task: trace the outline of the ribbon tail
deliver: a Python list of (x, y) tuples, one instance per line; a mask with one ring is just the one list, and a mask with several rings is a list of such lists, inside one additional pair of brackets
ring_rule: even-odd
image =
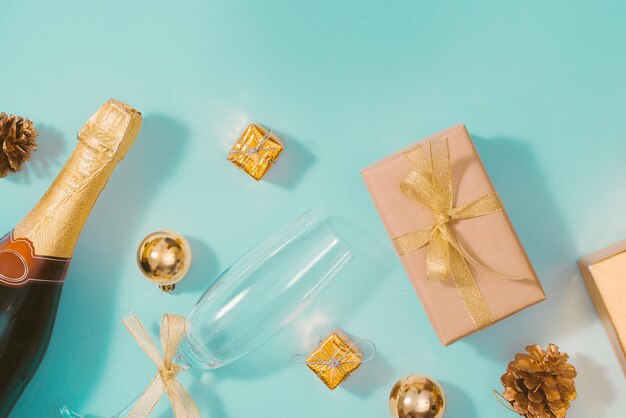
[(476, 328), (480, 330), (494, 323), (494, 319), (486, 302), (472, 274), (466, 261), (460, 253), (453, 247), (449, 252), (450, 262), (450, 274), (460, 294), (462, 300)]
[(482, 196), (474, 201), (462, 206), (452, 209), (451, 216), (452, 219), (457, 220), (472, 218), (487, 215), (502, 210), (503, 206), (497, 193), (493, 192)]
[(449, 268), (449, 249), (450, 247), (447, 241), (443, 238), (442, 233), (438, 230), (436, 230), (427, 247), (427, 253), (426, 270), (428, 279), (434, 281), (442, 281), (447, 279)]
[(163, 318), (160, 331), (160, 336), (161, 344), (163, 348), (163, 353), (164, 363), (167, 368), (171, 367), (173, 359), (177, 351), (185, 333), (186, 321), (184, 317), (182, 316), (170, 314), (166, 314)]
[(142, 394), (129, 413), (125, 418), (144, 418), (148, 417), (162, 396), (164, 389), (164, 384), (159, 374), (157, 374), (150, 384)]
[(410, 253), (427, 245), (430, 239), (431, 233), (431, 229), (424, 229), (426, 230), (415, 231), (407, 233), (397, 237), (393, 238), (392, 242), (396, 250), (400, 256)]
[(124, 318), (122, 321), (133, 338), (155, 364), (158, 368), (163, 362), (163, 357), (154, 343), (152, 339), (143, 326), (139, 319), (135, 315)]
[(445, 194), (441, 189), (422, 173), (417, 171), (410, 171), (400, 184), (400, 189), (404, 195), (420, 203), (430, 210), (434, 215), (443, 212), (448, 213), (445, 208), (450, 204)]
[(450, 243), (453, 247), (466, 261), (487, 272), (491, 275), (501, 279), (517, 281), (529, 279), (527, 277), (515, 275), (510, 275), (499, 272), (487, 266), (476, 259), (469, 254), (461, 244), (456, 240), (451, 240)]
[(448, 215), (452, 209), (453, 205), (452, 170), (452, 166), (449, 153), (449, 145), (447, 137), (431, 141), (430, 145), (432, 172), (432, 180), (440, 192), (441, 205), (441, 209)]
[(172, 380), (170, 385), (169, 383), (165, 389), (172, 406), (176, 418), (201, 418), (200, 412), (189, 393), (186, 390), (181, 383), (176, 380)]
[(417, 171), (423, 173), (425, 176), (430, 177), (432, 173), (432, 168), (429, 161), (426, 157), (426, 154), (421, 144), (419, 144), (407, 150), (403, 153), (410, 166), (411, 170)]

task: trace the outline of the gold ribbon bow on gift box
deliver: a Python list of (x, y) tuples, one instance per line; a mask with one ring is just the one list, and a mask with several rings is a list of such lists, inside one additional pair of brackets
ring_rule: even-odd
[(150, 336), (136, 316), (125, 318), (123, 322), (133, 337), (158, 368), (158, 372), (152, 381), (131, 410), (126, 418), (147, 418), (165, 391), (170, 401), (176, 418), (200, 418), (201, 416), (196, 405), (190, 395), (176, 378), (179, 373), (185, 369), (181, 366), (173, 363), (173, 359), (183, 338), (185, 330), (185, 317), (167, 314), (163, 318), (160, 333), (160, 338), (163, 349), (163, 356), (159, 351)]
[(404, 234), (393, 239), (393, 243), (397, 251), (401, 256), (427, 246), (426, 272), (429, 280), (446, 280), (449, 276), (453, 280), (476, 328), (481, 329), (494, 323), (492, 315), (469, 267), (469, 263), (488, 271), (497, 277), (512, 280), (520, 280), (525, 278), (501, 274), (494, 271), (472, 257), (456, 239), (449, 222), (487, 215), (502, 210), (500, 199), (495, 192), (487, 194), (465, 205), (454, 207), (454, 194), (452, 184), (452, 170), (447, 137), (430, 141), (430, 159), (426, 159), (424, 148), (420, 145), (403, 152), (410, 165), (410, 171), (399, 186), (405, 195), (427, 207), (434, 214), (434, 222), (429, 228)]

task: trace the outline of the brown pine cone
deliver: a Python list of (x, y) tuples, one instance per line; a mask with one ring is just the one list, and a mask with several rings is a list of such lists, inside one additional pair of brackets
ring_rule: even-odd
[(572, 400), (576, 398), (574, 379), (577, 373), (573, 365), (567, 363), (569, 356), (564, 353), (560, 353), (557, 346), (550, 343), (545, 353), (538, 345), (531, 345), (525, 348), (527, 353), (517, 353), (515, 359), (508, 364), (507, 371), (500, 379), (504, 387), (503, 397), (510, 403), (512, 408), (523, 417), (530, 418), (564, 418)]
[(29, 160), (32, 154), (37, 148), (36, 138), (38, 134), (32, 121), (13, 115), (8, 115), (5, 113), (0, 113), (0, 178), (6, 177), (9, 172), (16, 172), (21, 170), (23, 163)]

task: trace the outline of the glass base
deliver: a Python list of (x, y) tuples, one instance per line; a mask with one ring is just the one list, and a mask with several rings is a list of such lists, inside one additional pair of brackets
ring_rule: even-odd
[(82, 418), (84, 417), (76, 413), (71, 410), (66, 406), (65, 406), (60, 409), (60, 413), (63, 418)]
[[(77, 413), (70, 409), (66, 406), (63, 406), (59, 411), (62, 418), (94, 418), (90, 415), (91, 416), (84, 416)], [(130, 407), (132, 404), (131, 405), (117, 415), (111, 416), (108, 418), (121, 418), (125, 416), (130, 412)]]
[[(63, 406), (60, 410), (61, 417), (64, 418), (88, 418), (90, 417), (85, 417), (73, 411), (66, 406)], [(116, 418), (120, 416), (118, 415), (114, 417), (109, 417), (112, 418)]]
[[(62, 418), (96, 418), (92, 415), (85, 416), (81, 415), (70, 409), (66, 406), (63, 406), (59, 411)], [(108, 418), (122, 418), (127, 416), (130, 412), (135, 403), (140, 399), (136, 398), (121, 411), (114, 415), (108, 416)]]
[(177, 360), (193, 368), (202, 369), (214, 369), (222, 366), (222, 364), (216, 360), (199, 344), (194, 340), (190, 333), (187, 333), (184, 338), (179, 347), (179, 353), (177, 357)]

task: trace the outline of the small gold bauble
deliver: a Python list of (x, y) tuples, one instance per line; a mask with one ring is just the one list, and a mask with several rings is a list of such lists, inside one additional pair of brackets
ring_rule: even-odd
[(445, 415), (446, 403), (445, 395), (442, 388), (436, 381), (424, 376), (414, 374), (406, 377), (398, 381), (393, 387), (389, 397), (389, 407), (393, 418), (441, 418)]
[(174, 289), (176, 283), (180, 281), (187, 273), (191, 265), (192, 255), (190, 244), (182, 235), (172, 231), (164, 230), (154, 232), (145, 237), (140, 244), (137, 253), (137, 260), (140, 270), (147, 279), (156, 284), (164, 291), (168, 292)]

